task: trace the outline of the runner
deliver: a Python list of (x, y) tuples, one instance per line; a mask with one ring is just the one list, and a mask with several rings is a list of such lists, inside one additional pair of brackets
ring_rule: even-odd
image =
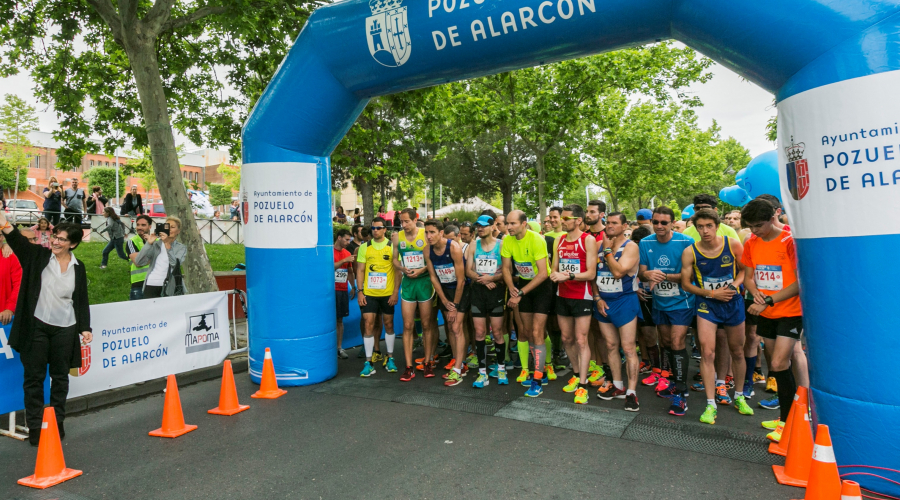
[[(406, 369), (400, 380), (406, 382), (410, 381), (416, 376), (413, 360), (416, 312), (419, 312), (424, 339), (424, 349), (425, 359), (432, 359), (435, 350), (436, 342), (431, 325), (434, 290), (425, 261), (426, 244), (425, 230), (416, 227), (417, 215), (413, 208), (407, 208), (400, 211), (399, 219), (402, 231), (394, 234), (395, 241), (393, 255), (394, 268), (402, 274), (401, 295), (401, 309), (403, 317), (403, 340)], [(433, 369), (434, 362), (423, 362), (424, 377), (429, 378), (434, 376)]]
[(556, 240), (552, 270), (550, 280), (557, 284), (556, 310), (561, 332), (561, 342), (565, 347), (572, 365), (573, 375), (562, 391), (569, 393), (575, 392), (574, 402), (578, 404), (588, 404), (588, 383), (590, 356), (590, 349), (587, 339), (591, 321), (592, 303), (591, 283), (596, 276), (597, 262), (597, 243), (594, 237), (582, 231), (581, 226), (584, 219), (584, 210), (580, 205), (570, 204), (563, 208), (561, 214), (561, 227), (566, 231), (565, 236)]
[[(770, 435), (770, 439), (779, 441), (796, 392), (796, 381), (791, 369), (791, 358), (800, 350), (799, 341), (803, 331), (802, 314), (796, 270), (796, 256), (793, 238), (789, 232), (783, 231), (775, 226), (776, 212), (772, 204), (764, 200), (754, 199), (742, 208), (742, 219), (755, 236), (748, 239), (741, 261), (747, 274), (753, 278), (746, 281), (746, 288), (754, 298), (754, 304), (748, 309), (750, 314), (758, 316), (757, 334), (766, 339), (767, 348), (772, 345), (769, 374), (776, 379), (781, 418), (776, 424), (776, 428)], [(807, 379), (800, 382), (809, 384)]]
[[(465, 359), (470, 369), (474, 369), (478, 367), (478, 363), (476, 353), (476, 345), (474, 331), (474, 324), (472, 314), (467, 314), (463, 326), (464, 334), (468, 351), (471, 354)], [(466, 221), (459, 223), (459, 233), (458, 242), (461, 246), (465, 266), (467, 261), (467, 251), (475, 236), (475, 231), (472, 223)], [(467, 275), (466, 280), (467, 286), (471, 284), (470, 280)], [(471, 298), (471, 290), (469, 290), (466, 295)]]
[[(746, 372), (744, 353), (744, 342), (745, 338), (743, 301), (739, 291), (744, 281), (744, 271), (738, 263), (742, 255), (742, 246), (737, 240), (724, 236), (717, 236), (716, 231), (720, 222), (718, 214), (714, 210), (704, 208), (695, 212), (692, 220), (701, 237), (701, 241), (684, 250), (682, 258), (682, 268), (690, 271), (682, 274), (682, 286), (688, 292), (697, 296), (697, 330), (702, 350), (700, 368), (708, 404), (699, 421), (709, 424), (715, 424), (717, 413), (717, 401), (726, 404), (727, 391), (723, 373), (719, 371), (717, 380), (715, 367), (717, 330), (724, 327), (733, 371), (743, 377)], [(753, 410), (747, 405), (744, 393), (745, 383), (735, 383), (734, 406), (743, 415), (753, 415)]]
[[(605, 374), (610, 372), (608, 364), (608, 355), (606, 349), (606, 344), (601, 332), (598, 321), (591, 321), (588, 340), (591, 351), (591, 359), (589, 367), (589, 381), (592, 386), (598, 387), (602, 386), (605, 379)], [(605, 202), (598, 200), (590, 200), (585, 215), (586, 232), (595, 238), (599, 245), (605, 237), (605, 222), (607, 208)]]
[[(716, 210), (718, 201), (715, 196), (707, 194), (699, 194), (693, 197), (694, 207), (694, 214), (698, 211), (705, 208)], [(735, 240), (740, 241), (735, 229), (724, 223), (720, 223), (717, 229), (716, 236), (727, 236)], [(695, 242), (700, 242), (700, 236), (696, 227), (689, 221), (688, 226), (682, 233), (693, 238)]]
[[(661, 378), (669, 377), (667, 360), (661, 353), (658, 343), (658, 332), (652, 318), (652, 293), (649, 283), (641, 281), (637, 293), (640, 300), (641, 316), (638, 322), (640, 344), (642, 356), (642, 365), (646, 362), (646, 367), (640, 373), (651, 373), (645, 378), (640, 382), (647, 386), (657, 386)], [(639, 245), (641, 239), (652, 235), (651, 226), (643, 225), (633, 231), (631, 240)]]
[(381, 324), (376, 324), (376, 314), (381, 313), (385, 332), (385, 339), (388, 353), (384, 365), (390, 374), (397, 371), (393, 358), (393, 350), (395, 338), (393, 327), (394, 308), (398, 300), (400, 280), (396, 279), (394, 267), (391, 261), (393, 250), (385, 235), (386, 223), (382, 217), (375, 217), (371, 224), (372, 240), (360, 246), (357, 259), (357, 287), (364, 292), (357, 295), (365, 326), (363, 336), (366, 361), (361, 376), (368, 377), (375, 373), (373, 361), (373, 348), (380, 338)]
[(503, 277), (500, 265), (502, 242), (493, 237), (494, 219), (491, 215), (480, 215), (475, 225), (479, 238), (466, 249), (466, 273), (471, 282), (471, 316), (473, 317), (479, 374), (472, 387), (482, 388), (490, 384), (487, 369), (487, 351), (486, 336), (489, 318), (497, 360), (497, 368), (489, 375), (496, 377), (499, 385), (508, 385), (503, 328), (504, 304), (506, 297), (506, 287), (503, 283)]
[[(636, 216), (636, 221), (639, 226), (645, 226), (652, 234), (652, 210), (644, 208), (637, 211)], [(638, 228), (634, 227), (633, 230)]]
[[(639, 358), (636, 351), (637, 323), (640, 316), (640, 302), (636, 292), (639, 284), (637, 277), (640, 261), (640, 254), (638, 246), (625, 236), (626, 220), (623, 214), (616, 212), (607, 217), (606, 236), (601, 245), (602, 261), (598, 263), (597, 277), (594, 287), (594, 298), (596, 305), (595, 316), (600, 323), (600, 328), (607, 346), (613, 382), (608, 381), (598, 389), (597, 397), (604, 400), (625, 399), (625, 411), (639, 411), (639, 404), (636, 393), (639, 371)], [(622, 374), (622, 362), (619, 352), (620, 346), (624, 352), (627, 364), (628, 390), (625, 389)]]
[(664, 357), (667, 358), (675, 379), (673, 385), (666, 379), (661, 379), (657, 387), (659, 396), (672, 398), (672, 404), (668, 410), (671, 415), (684, 416), (687, 410), (686, 395), (687, 388), (686, 381), (689, 359), (685, 341), (687, 331), (693, 320), (694, 314), (694, 296), (685, 292), (680, 286), (682, 266), (682, 253), (695, 242), (688, 236), (673, 232), (674, 212), (665, 205), (655, 208), (651, 219), (655, 234), (640, 240), (640, 279), (649, 283), (653, 294), (652, 317), (657, 326)]
[[(524, 212), (517, 210), (510, 213), (507, 218), (510, 237), (504, 239), (501, 251), (504, 280), (508, 288), (510, 297), (508, 306), (519, 310), (523, 327), (519, 333), (520, 340), (529, 342), (534, 369), (533, 378), (529, 374), (528, 367), (523, 365), (523, 370), (517, 381), (525, 385), (531, 377), (530, 389), (524, 395), (531, 397), (536, 397), (543, 393), (542, 385), (549, 382), (542, 371), (546, 358), (546, 347), (544, 343), (544, 332), (553, 297), (551, 283), (547, 278), (549, 269), (545, 240), (538, 234), (529, 230)], [(514, 280), (513, 273), (514, 269), (519, 274)]]
[(751, 234), (749, 229), (742, 227), (741, 222), (740, 210), (733, 210), (724, 216), (724, 223), (735, 230), (742, 244)]
[(426, 264), (438, 299), (438, 305), (445, 320), (445, 333), (453, 351), (454, 366), (445, 378), (444, 386), (454, 386), (462, 381), (465, 346), (462, 328), (465, 313), (469, 305), (465, 303), (469, 298), (464, 295), (465, 287), (465, 271), (462, 251), (457, 243), (442, 236), (443, 225), (440, 221), (430, 219), (425, 222), (425, 233), (430, 249), (425, 255)]
[(496, 216), (493, 233), (494, 238), (501, 240), (508, 235), (508, 230), (506, 222), (506, 217), (502, 214)]
[[(337, 231), (334, 243), (335, 290), (336, 304), (336, 317), (337, 351), (339, 359), (348, 359), (348, 355), (341, 346), (344, 328), (343, 319), (349, 315), (349, 300), (355, 297), (357, 291), (353, 268), (353, 263), (357, 258), (346, 248), (351, 242), (351, 232), (345, 229), (341, 229)], [(348, 297), (348, 283), (353, 284), (352, 291)]]
[[(561, 337), (561, 328), (558, 321), (555, 304), (558, 297), (558, 283), (551, 281), (553, 290), (553, 303), (548, 319), (547, 328), (551, 349), (551, 355), (545, 367), (545, 371), (550, 381), (556, 380), (555, 368), (564, 369), (567, 359), (562, 358), (566, 352), (563, 348)], [(555, 253), (554, 249), (557, 241), (567, 234), (562, 224), (562, 218), (563, 207), (555, 206), (549, 209), (548, 216), (550, 223), (551, 231), (544, 234), (548, 247), (548, 264), (552, 264)]]

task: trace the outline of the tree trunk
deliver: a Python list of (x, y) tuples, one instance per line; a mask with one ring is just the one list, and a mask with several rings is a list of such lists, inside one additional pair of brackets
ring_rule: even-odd
[(357, 182), (357, 185), (362, 197), (363, 205), (363, 210), (365, 225), (370, 226), (374, 218), (377, 214), (375, 210), (374, 201), (373, 185), (360, 177)]
[(512, 207), (513, 191), (512, 185), (503, 185), (501, 189), (502, 192), (503, 206), (502, 208), (505, 215), (512, 211)]
[(547, 212), (545, 196), (545, 192), (546, 174), (544, 160), (544, 155), (538, 154), (536, 156), (536, 167), (538, 178), (538, 197), (539, 207), (538, 220), (542, 221)]
[(188, 248), (186, 260), (183, 264), (188, 288), (194, 293), (210, 292), (218, 289), (192, 209), (184, 187), (165, 95), (156, 55), (156, 41), (145, 37), (137, 30), (127, 35), (126, 47), (139, 94), (156, 180), (167, 214), (175, 215), (183, 221), (179, 239)]

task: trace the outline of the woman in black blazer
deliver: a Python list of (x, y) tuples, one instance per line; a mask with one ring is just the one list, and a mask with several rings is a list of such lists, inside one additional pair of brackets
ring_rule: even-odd
[(91, 343), (92, 337), (85, 265), (71, 253), (82, 240), (83, 230), (75, 224), (63, 223), (54, 227), (49, 249), (30, 242), (6, 220), (5, 214), (0, 210), (0, 227), (22, 267), (22, 277), (18, 299), (8, 344), (19, 353), (24, 367), (24, 399), (30, 443), (36, 447), (39, 443), (44, 402), (43, 386), (48, 367), (51, 379), (50, 404), (54, 407), (60, 436), (64, 437), (65, 404), (68, 392), (69, 372), (70, 368), (80, 368), (82, 362), (80, 343)]

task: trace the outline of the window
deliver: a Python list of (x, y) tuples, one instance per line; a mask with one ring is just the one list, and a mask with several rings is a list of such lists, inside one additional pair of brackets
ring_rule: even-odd
[(187, 176), (187, 172), (182, 171), (184, 172), (182, 172), (183, 178), (185, 178), (186, 180)]
[(95, 163), (95, 161), (94, 160), (90, 160), (90, 166), (93, 167), (94, 167)]
[(108, 161), (106, 163), (105, 161), (105, 166), (107, 167), (111, 166), (110, 165)]

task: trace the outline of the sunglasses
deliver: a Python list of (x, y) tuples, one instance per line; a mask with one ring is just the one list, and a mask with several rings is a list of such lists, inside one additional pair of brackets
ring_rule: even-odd
[(655, 225), (659, 225), (666, 226), (670, 224), (670, 221), (664, 221), (656, 220), (652, 220), (652, 224)]
[(374, 231), (375, 230), (382, 230), (387, 229), (383, 226), (371, 226), (370, 229)]
[(562, 215), (561, 220), (566, 221), (574, 220), (579, 218), (580, 217), (568, 216), (563, 216)]

